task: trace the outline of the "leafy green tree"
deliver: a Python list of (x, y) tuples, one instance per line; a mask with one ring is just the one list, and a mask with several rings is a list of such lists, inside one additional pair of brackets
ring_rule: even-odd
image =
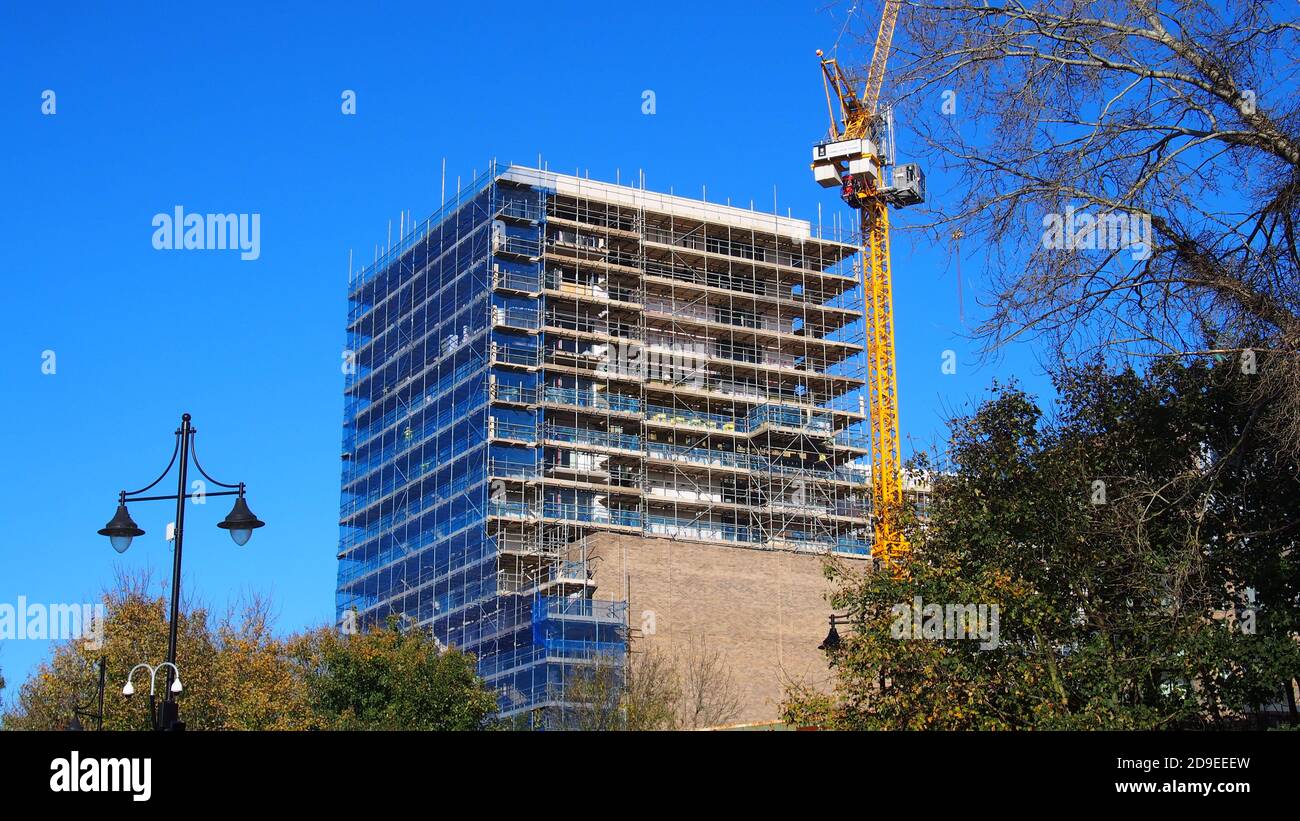
[(400, 627), (394, 618), (386, 625), (353, 635), (341, 635), (326, 627), (296, 638), (291, 649), (306, 690), (315, 728), (349, 730), (484, 730), (497, 710), (497, 697), (476, 673), (476, 657), (453, 648), (442, 650), (428, 632)]
[[(833, 696), (794, 688), (786, 701), (786, 719), (794, 723), (846, 728), (1145, 728), (1235, 725), (1253, 709), (1282, 699), (1300, 670), (1300, 565), (1295, 548), (1300, 526), (1300, 470), (1261, 429), (1257, 386), (1231, 362), (1158, 362), (1145, 375), (1093, 365), (1060, 372), (1055, 379), (1061, 399), (1055, 417), (1048, 422), (1032, 399), (1013, 386), (1001, 388), (970, 416), (954, 420), (945, 469), (937, 473), (928, 521), (909, 527), (914, 551), (899, 573), (879, 572), (842, 580), (832, 604), (850, 612), (854, 627), (830, 655), (837, 674)], [(898, 638), (896, 606), (919, 598), (929, 605), (998, 605), (998, 647), (981, 650), (983, 641)]]

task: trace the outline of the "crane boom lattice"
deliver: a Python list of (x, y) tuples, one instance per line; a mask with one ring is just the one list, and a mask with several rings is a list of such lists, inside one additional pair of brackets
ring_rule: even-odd
[[(859, 211), (862, 248), (862, 283), (866, 313), (868, 396), (872, 445), (873, 555), (892, 567), (908, 549), (898, 518), (904, 501), (899, 424), (888, 206), (903, 207), (925, 201), (924, 175), (915, 163), (892, 167), (892, 140), (892, 114), (878, 103), (901, 0), (886, 0), (863, 95), (857, 96), (851, 81), (834, 58), (820, 59), (831, 122), (828, 140), (815, 146), (812, 167), (815, 179), (824, 187), (838, 187), (845, 202)], [(835, 113), (832, 97), (839, 102), (839, 117)]]

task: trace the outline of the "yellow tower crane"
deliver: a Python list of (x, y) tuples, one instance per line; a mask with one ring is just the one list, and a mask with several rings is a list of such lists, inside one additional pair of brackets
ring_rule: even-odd
[[(889, 238), (888, 206), (903, 207), (925, 201), (924, 175), (916, 164), (894, 164), (893, 123), (890, 108), (877, 105), (901, 0), (887, 0), (863, 92), (860, 98), (836, 60), (819, 51), (830, 120), (829, 138), (814, 147), (812, 169), (816, 180), (824, 187), (838, 187), (845, 202), (859, 211), (867, 350), (867, 383), (872, 437), (873, 555), (891, 566), (909, 549), (897, 517), (903, 502)], [(837, 118), (832, 97), (839, 101), (839, 114)]]

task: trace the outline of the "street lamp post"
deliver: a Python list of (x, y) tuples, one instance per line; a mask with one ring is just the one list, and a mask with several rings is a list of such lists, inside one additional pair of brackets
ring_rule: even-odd
[(841, 638), (837, 629), (837, 625), (850, 625), (850, 614), (838, 614), (832, 613), (829, 617), (829, 630), (826, 637), (817, 649), (827, 652), (833, 652), (838, 649), (841, 643)]
[(105, 657), (100, 657), (97, 662), (98, 680), (96, 695), (96, 702), (97, 708), (95, 712), (90, 712), (85, 706), (73, 703), (73, 715), (67, 730), (80, 731), (84, 729), (80, 718), (94, 718), (96, 723), (95, 729), (101, 732), (103, 728), (104, 702), (106, 671), (106, 661)]
[[(852, 613), (838, 614), (832, 612), (829, 617), (829, 632), (817, 649), (825, 652), (828, 656), (828, 663), (833, 668), (836, 663), (836, 653), (842, 645), (842, 640), (836, 626), (853, 627)], [(883, 669), (878, 674), (878, 686), (882, 692), (890, 687), (890, 680)]]
[[(176, 654), (185, 509), (185, 501), (210, 496), (237, 496), (229, 515), (217, 526), (228, 531), (236, 545), (245, 546), (253, 530), (264, 525), (250, 510), (244, 498), (245, 486), (243, 482), (232, 484), (220, 482), (208, 475), (199, 462), (193, 443), (197, 430), (191, 426), (191, 415), (185, 412), (182, 416), (181, 427), (175, 431), (176, 445), (169, 464), (156, 480), (138, 491), (120, 491), (117, 511), (110, 521), (97, 533), (108, 537), (113, 548), (121, 554), (128, 549), (133, 538), (145, 534), (132, 519), (126, 506), (128, 502), (174, 500), (176, 504), (173, 565), (167, 661), (163, 663), (168, 667), (168, 684), (162, 707), (160, 729), (184, 729), (184, 724), (179, 721), (175, 694), (180, 690), (172, 688), (173, 673), (179, 681), (176, 665)], [(188, 466), (191, 460), (201, 475), (212, 484), (229, 490), (215, 492), (187, 493)], [(160, 483), (177, 463), (179, 454), (177, 493), (173, 495), (141, 496)]]
[[(136, 671), (142, 668), (147, 669), (150, 675), (149, 706), (151, 723), (155, 730), (184, 729), (183, 724), (175, 726), (177, 722), (173, 708), (171, 719), (172, 723), (168, 724), (166, 704), (175, 702), (170, 697), (183, 691), (178, 669), (174, 663), (163, 662), (156, 666), (143, 663), (135, 665), (130, 671), (122, 691), (123, 696), (129, 699), (135, 691), (132, 679)], [(161, 714), (156, 704), (155, 692), (157, 671), (167, 666), (170, 684), (168, 685)]]

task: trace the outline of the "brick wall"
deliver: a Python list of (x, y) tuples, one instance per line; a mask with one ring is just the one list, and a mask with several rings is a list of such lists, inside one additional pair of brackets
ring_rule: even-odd
[[(596, 598), (629, 601), (629, 621), (633, 635), (633, 651), (652, 643), (671, 654), (682, 652), (691, 641), (722, 651), (738, 687), (742, 708), (731, 724), (776, 720), (785, 683), (794, 680), (827, 688), (830, 676), (823, 653), (816, 648), (827, 632), (830, 607), (825, 597), (832, 587), (823, 574), (825, 558), (820, 556), (654, 537), (601, 533), (588, 537), (585, 544), (597, 587)], [(856, 572), (864, 572), (864, 560), (836, 559)]]

